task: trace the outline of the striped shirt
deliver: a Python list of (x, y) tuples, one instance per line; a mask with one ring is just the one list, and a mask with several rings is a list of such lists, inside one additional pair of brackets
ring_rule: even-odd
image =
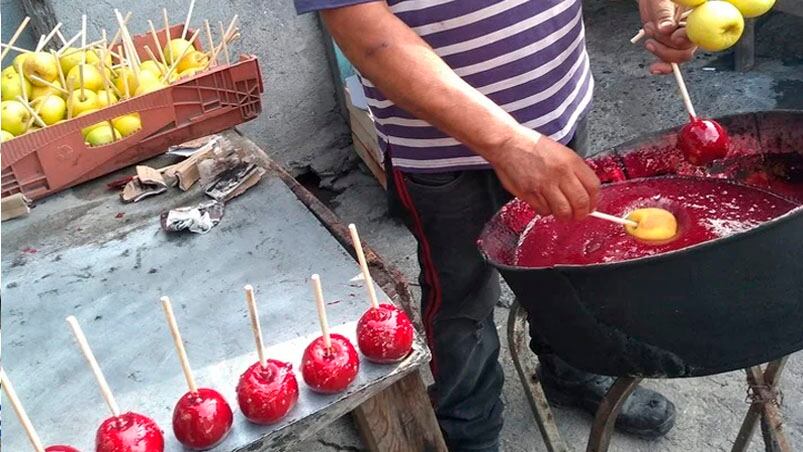
[[(577, 122), (590, 106), (593, 89), (593, 79), (585, 46), (581, 0), (388, 0), (394, 14), (425, 40), (446, 63), (465, 81), (495, 102), (522, 124), (565, 144), (572, 139)], [(377, 130), (381, 147), (391, 158), (394, 167), (406, 172), (428, 172), (491, 168), (487, 161), (456, 140), (424, 121), (416, 118), (390, 101), (366, 78), (360, 77)], [(367, 2), (369, 0), (295, 0), (297, 11), (303, 12)]]

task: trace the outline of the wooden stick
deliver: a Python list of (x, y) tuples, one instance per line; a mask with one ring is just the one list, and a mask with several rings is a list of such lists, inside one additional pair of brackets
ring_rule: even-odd
[[(166, 45), (168, 50), (170, 61), (173, 61), (173, 57), (172, 46), (169, 46), (170, 41), (172, 40), (172, 36), (170, 28), (170, 23), (168, 17), (167, 9), (163, 7), (163, 18), (165, 27)], [(166, 62), (165, 60), (165, 64), (167, 64)]]
[(325, 307), (325, 303), (324, 299), (319, 275), (314, 273), (311, 277), (311, 281), (316, 302), (317, 310), (325, 347), (329, 350), (331, 347), (331, 340)]
[(68, 92), (67, 99), (66, 105), (67, 103), (67, 120), (71, 119), (72, 117), (72, 109), (73, 111), (72, 102), (72, 95), (74, 92), (72, 85), (68, 85), (67, 88)]
[(230, 58), (228, 48), (226, 43), (228, 34), (224, 31), (222, 22), (219, 22), (219, 24), (220, 30), (223, 35), (223, 38), (221, 43), (224, 53), (226, 61), (226, 66), (230, 65)]
[(45, 124), (46, 125), (39, 115), (41, 111), (42, 105), (41, 100), (44, 98), (40, 98), (31, 101), (31, 106), (36, 106), (32, 111), (31, 117), (28, 121), (26, 125), (26, 130), (30, 129), (30, 128), (35, 121), (37, 121), (37, 117), (41, 121), (42, 121), (39, 125)]
[(187, 15), (182, 32), (181, 36), (182, 40), (186, 38), (186, 34), (188, 30), (192, 15), (195, 3), (195, 0), (191, 0)]
[(153, 23), (151, 20), (148, 20), (151, 35), (160, 57), (160, 61), (163, 65), (167, 66), (167, 62), (165, 56)]
[(176, 322), (171, 303), (167, 296), (161, 297), (161, 301), (167, 320), (168, 324), (185, 378), (190, 391), (190, 392), (195, 393), (199, 390), (192, 373), (189, 363), (184, 345)]
[(0, 368), (0, 384), (5, 392), (16, 414), (36, 452), (45, 452), (43, 444), (34, 428), (32, 423), (20, 401), (14, 388), (4, 369)]
[(143, 45), (144, 49), (149, 56), (153, 61), (158, 63), (159, 61), (157, 58), (150, 49), (151, 48), (147, 45)]
[[(82, 37), (82, 33), (79, 31), (78, 33), (69, 40), (58, 50), (56, 52), (58, 56), (63, 56), (62, 54), (68, 50), (70, 46), (72, 46), (76, 41)], [(75, 52), (71, 52), (70, 54), (74, 53)], [(77, 51), (79, 50), (74, 50)]]
[(86, 99), (84, 87), (84, 69), (86, 65), (86, 22), (87, 18), (84, 13), (82, 16), (82, 36), (81, 40), (82, 52), (81, 65), (79, 71), (80, 100), (84, 101)]
[(353, 224), (349, 224), (348, 228), (350, 233), (353, 244), (364, 279), (364, 283), (367, 289), (369, 298), (372, 308), (377, 309), (379, 308), (379, 304), (373, 282), (364, 253), (363, 249), (356, 226)]
[[(109, 49), (112, 49), (120, 38), (122, 31), (119, 27), (111, 42), (108, 46)], [(131, 17), (132, 13), (133, 12), (129, 11), (124, 18), (124, 23), (127, 25)]]
[(254, 288), (250, 285), (246, 285), (244, 288), (246, 294), (246, 298), (251, 324), (252, 332), (254, 336), (260, 365), (264, 368), (267, 364), (265, 355), (265, 351), (257, 307), (254, 294)]
[[(14, 45), (17, 40), (26, 27), (30, 21), (30, 17), (26, 16), (21, 23), (7, 44), (10, 46)], [(7, 48), (0, 53), (0, 63), (3, 60), (10, 50), (10, 47), (5, 47)]]
[[(125, 97), (130, 99), (130, 90), (128, 80), (129, 82), (129, 78), (127, 73), (128, 71), (123, 71), (123, 80)], [(128, 69), (128, 59), (122, 59), (121, 61), (123, 64), (123, 69)], [(122, 55), (123, 49), (122, 51), (122, 46), (118, 46), (118, 52)]]
[[(108, 49), (106, 42), (107, 35), (105, 29), (102, 29), (101, 32), (102, 38), (104, 42), (101, 48), (102, 49), (100, 58), (102, 63), (104, 67), (100, 71), (102, 75), (108, 106), (112, 104), (111, 100), (110, 91), (110, 83), (105, 70), (105, 63), (107, 55)], [(107, 122), (110, 129), (112, 133), (113, 138), (115, 134), (115, 131), (114, 125), (110, 117)]]
[(201, 31), (199, 27), (193, 34), (189, 40), (190, 45), (184, 48), (178, 58), (174, 59), (171, 65), (164, 75), (163, 78), (164, 81), (168, 81), (170, 75), (176, 68), (179, 63), (187, 54), (191, 49), (195, 51), (194, 42)]
[(29, 53), (33, 51), (30, 51), (30, 50), (3, 43), (0, 43), (0, 47), (8, 49), (13, 50), (20, 53)]
[(96, 380), (100, 388), (102, 395), (114, 417), (120, 416), (120, 409), (99, 366), (97, 361), (77, 320), (74, 316), (70, 316), (65, 319), (70, 326), (77, 342), (84, 356), (87, 361)]
[(693, 106), (679, 67), (676, 63), (671, 63), (672, 69), (682, 97), (685, 106), (692, 120), (697, 117), (695, 110)]
[(36, 76), (32, 74), (27, 77), (32, 81), (35, 81), (52, 88), (64, 94), (68, 94), (67, 90), (51, 82), (49, 82)]
[[(643, 38), (646, 34), (645, 29), (641, 28), (636, 35), (633, 36), (630, 40), (630, 42), (634, 44), (636, 43)], [(683, 12), (682, 12), (678, 18), (683, 19), (687, 17), (694, 10), (688, 10)], [(679, 25), (683, 26), (686, 23), (681, 22)]]
[[(66, 87), (66, 78), (61, 65), (59, 61), (59, 58), (57, 52), (51, 49), (51, 55), (56, 59), (57, 63), (57, 69), (62, 87)], [(65, 93), (70, 94), (66, 91), (65, 89)]]
[(121, 29), (121, 38), (126, 50), (126, 55), (130, 65), (134, 72), (135, 76), (139, 79), (139, 66), (140, 62), (133, 42), (129, 34), (123, 18), (119, 11), (115, 8), (114, 12)]
[(611, 215), (596, 211), (592, 211), (589, 215), (596, 218), (603, 220), (609, 221), (617, 224), (624, 225), (628, 225), (633, 227), (637, 227), (638, 223), (634, 221), (627, 219)]
[(44, 48), (60, 29), (63, 23), (58, 22), (51, 32), (42, 39), (36, 48), (36, 52), (40, 51)]
[(61, 42), (62, 44), (62, 46), (67, 43), (66, 37), (64, 36), (60, 30), (57, 30), (56, 35), (57, 33), (57, 36)]

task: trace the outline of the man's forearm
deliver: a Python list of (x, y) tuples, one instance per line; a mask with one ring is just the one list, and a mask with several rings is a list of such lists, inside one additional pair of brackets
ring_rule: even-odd
[(514, 136), (521, 134), (521, 126), (506, 112), (464, 81), (417, 35), (405, 24), (395, 17), (384, 2), (373, 2), (347, 7), (324, 11), (322, 17), (330, 32), (340, 47), (353, 64), (392, 101), (415, 116), (428, 122), (466, 145), (493, 163), (504, 144)]

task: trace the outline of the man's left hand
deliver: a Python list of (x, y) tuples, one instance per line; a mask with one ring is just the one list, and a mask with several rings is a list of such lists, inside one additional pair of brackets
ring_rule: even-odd
[(680, 15), (679, 6), (670, 0), (639, 0), (639, 8), (644, 30), (646, 34), (645, 47), (652, 53), (657, 56), (660, 60), (650, 65), (649, 72), (654, 75), (672, 73), (671, 63), (682, 63), (692, 59), (696, 47), (687, 37), (685, 27), (679, 27), (678, 20)]

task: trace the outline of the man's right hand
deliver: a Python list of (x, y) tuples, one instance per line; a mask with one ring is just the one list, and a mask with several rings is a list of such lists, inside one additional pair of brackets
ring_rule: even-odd
[(596, 208), (600, 182), (593, 170), (577, 155), (569, 148), (545, 136), (541, 136), (537, 133), (522, 126), (520, 131), (513, 137), (506, 141), (503, 148), (494, 153), (497, 157), (491, 162), (506, 189), (529, 204), (541, 215), (554, 215), (558, 220), (582, 219)]

